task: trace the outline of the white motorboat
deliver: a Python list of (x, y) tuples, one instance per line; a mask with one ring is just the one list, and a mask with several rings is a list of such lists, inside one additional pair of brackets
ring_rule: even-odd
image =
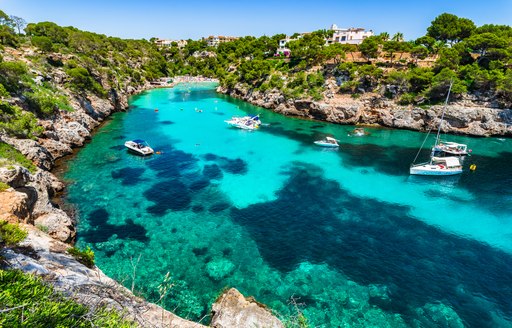
[(464, 156), (468, 155), (472, 151), (467, 149), (467, 145), (453, 142), (448, 142), (440, 141), (437, 146), (436, 146), (431, 150), (437, 155), (442, 155), (446, 154), (449, 156)]
[(334, 148), (339, 147), (337, 140), (331, 137), (326, 137), (325, 139), (316, 141), (314, 143), (319, 146), (324, 147)]
[(356, 128), (350, 132), (349, 133), (348, 135), (351, 136), (364, 136), (369, 134), (363, 129), (365, 128)]
[(233, 117), (229, 120), (224, 121), (228, 124), (228, 125), (242, 129), (249, 130), (254, 130), (259, 128), (262, 123), (261, 122), (259, 118), (259, 114), (254, 116), (234, 117)]
[[(410, 167), (410, 175), (418, 175), (441, 176), (461, 174), (463, 172), (460, 158), (455, 156), (443, 157), (435, 157), (436, 149), (439, 149), (440, 145), (442, 144), (439, 137), (448, 101), (453, 83), (452, 80), (448, 91), (440, 121), (435, 142), (430, 155), (430, 161), (425, 163), (418, 164), (414, 164), (421, 150), (419, 150), (413, 162)], [(431, 131), (429, 131), (423, 143), (426, 141)]]
[(451, 156), (453, 157), (432, 157), (431, 161), (427, 163), (412, 165), (410, 168), (410, 175), (422, 175), (439, 176), (456, 175), (462, 173), (462, 166), (458, 157)]
[(150, 155), (154, 153), (154, 151), (149, 145), (146, 141), (140, 139), (136, 139), (134, 140), (126, 141), (124, 145), (131, 151), (138, 154), (143, 156)]

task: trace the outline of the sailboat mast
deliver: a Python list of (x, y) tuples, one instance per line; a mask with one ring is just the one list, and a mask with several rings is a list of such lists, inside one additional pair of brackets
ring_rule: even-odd
[(437, 146), (439, 141), (439, 138), (444, 117), (446, 111), (447, 105), (450, 95), (453, 84), (453, 79), (451, 79), (449, 89), (445, 101), (442, 113), (441, 118), (438, 129), (436, 137), (435, 146)]

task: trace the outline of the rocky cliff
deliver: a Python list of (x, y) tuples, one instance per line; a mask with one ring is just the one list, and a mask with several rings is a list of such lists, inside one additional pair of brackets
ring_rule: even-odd
[[(325, 100), (315, 101), (307, 99), (287, 99), (277, 90), (270, 90), (263, 92), (248, 88), (239, 83), (235, 87), (229, 88), (218, 87), (217, 91), (274, 111), (278, 113), (341, 124), (369, 124), (401, 129), (406, 129), (420, 131), (426, 131), (434, 127), (438, 127), (443, 106), (437, 105), (426, 108), (407, 106), (401, 106), (390, 100), (380, 95), (368, 92), (356, 100), (349, 95), (337, 94), (327, 90)], [(476, 136), (512, 136), (512, 110), (493, 108), (491, 104), (474, 102), (470, 99), (462, 99), (457, 102), (450, 104), (447, 108), (441, 132)]]
[[(5, 54), (4, 59), (21, 60), (26, 62), (37, 80), (45, 80), (66, 95), (72, 110), (60, 110), (47, 119), (39, 119), (39, 124), (44, 130), (37, 140), (13, 138), (4, 133), (0, 133), (0, 142), (10, 144), (36, 165), (37, 169), (31, 173), (25, 168), (18, 165), (0, 165), (0, 181), (6, 183), (10, 188), (0, 193), (0, 219), (23, 224), (29, 232), (29, 236), (20, 247), (4, 249), (2, 254), (11, 266), (43, 277), (60, 291), (89, 306), (97, 306), (106, 305), (120, 309), (142, 327), (203, 327), (203, 325), (182, 319), (156, 305), (135, 297), (130, 291), (108, 277), (97, 267), (90, 269), (81, 264), (66, 252), (76, 237), (76, 220), (52, 202), (52, 198), (64, 188), (64, 184), (51, 172), (57, 159), (73, 153), (73, 148), (80, 147), (91, 137), (91, 132), (115, 111), (128, 109), (128, 97), (134, 94), (153, 87), (150, 83), (140, 83), (137, 87), (111, 88), (107, 98), (101, 98), (89, 92), (76, 92), (67, 88), (65, 82), (68, 78), (61, 68), (50, 68), (44, 73), (31, 66), (30, 58), (32, 51), (28, 49), (22, 53), (18, 51)], [(273, 324), (279, 321), (270, 315), (257, 315), (259, 327), (268, 327), (267, 320)], [(28, 105), (22, 96), (8, 99), (8, 102), (26, 109)], [(228, 318), (239, 310), (224, 307), (215, 314), (228, 313), (222, 318)], [(223, 323), (221, 327), (231, 327), (248, 326), (240, 319), (235, 326)], [(256, 307), (247, 313), (263, 311), (261, 307)], [(59, 54), (54, 54), (52, 58), (56, 56), (62, 59)]]

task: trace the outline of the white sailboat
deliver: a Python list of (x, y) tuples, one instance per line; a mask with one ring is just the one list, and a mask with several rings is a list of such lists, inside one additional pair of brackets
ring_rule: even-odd
[[(448, 101), (453, 83), (452, 81), (449, 88), (438, 129), (435, 143), (430, 154), (430, 161), (425, 163), (414, 164), (421, 150), (419, 150), (413, 162), (410, 167), (410, 175), (444, 176), (462, 174), (462, 165), (458, 156), (441, 157), (436, 157), (435, 154), (439, 148), (440, 140), (440, 133)], [(429, 135), (430, 130), (423, 143), (424, 144)]]

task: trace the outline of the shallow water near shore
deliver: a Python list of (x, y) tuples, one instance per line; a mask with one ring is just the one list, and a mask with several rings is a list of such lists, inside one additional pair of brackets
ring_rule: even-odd
[[(207, 314), (212, 303), (225, 287), (233, 287), (267, 305), (285, 320), (302, 311), (312, 326), (325, 327), (459, 327), (512, 327), (512, 160), (512, 141), (508, 139), (446, 136), (450, 141), (467, 143), (474, 154), (465, 160), (462, 176), (440, 178), (408, 176), (408, 167), (425, 137), (424, 133), (378, 128), (365, 128), (370, 134), (363, 137), (348, 136), (353, 127), (285, 117), (216, 93), (213, 84), (181, 84), (174, 88), (152, 90), (131, 98), (131, 109), (125, 113), (118, 113), (96, 133), (92, 141), (69, 162), (65, 178), (70, 182), (66, 201), (76, 207), (79, 215), (78, 243), (94, 248), (98, 265), (105, 273), (141, 293), (150, 300), (158, 301), (181, 316), (198, 320)], [(224, 122), (233, 115), (259, 114), (265, 125), (256, 131), (245, 131), (228, 127)], [(159, 154), (144, 158), (128, 153), (123, 145), (126, 139), (146, 139)], [(316, 147), (312, 142), (329, 135), (340, 139), (340, 148), (335, 150)], [(165, 297), (159, 294), (159, 287), (168, 271), (172, 279), (172, 287)], [(468, 166), (476, 163), (477, 170), (470, 173)], [(421, 155), (425, 160), (428, 154), (426, 149)]]

